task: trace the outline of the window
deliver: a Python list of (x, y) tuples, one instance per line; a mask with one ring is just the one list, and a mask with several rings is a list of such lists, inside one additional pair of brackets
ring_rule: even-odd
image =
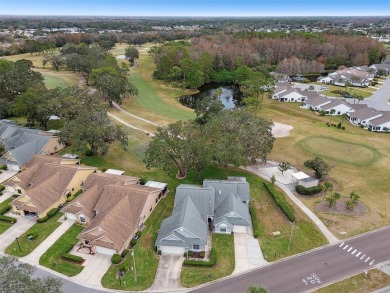
[(80, 216), (79, 218), (81, 223), (85, 223), (86, 222), (86, 218), (84, 216)]
[(194, 244), (193, 247), (193, 249), (199, 250), (200, 248), (200, 246), (196, 244)]
[(84, 240), (84, 243), (87, 245), (89, 245), (90, 241), (88, 240)]
[(221, 225), (220, 228), (220, 232), (226, 233), (227, 231), (227, 229), (225, 225)]
[(20, 194), (22, 194), (22, 190), (21, 189), (17, 189), (17, 193)]

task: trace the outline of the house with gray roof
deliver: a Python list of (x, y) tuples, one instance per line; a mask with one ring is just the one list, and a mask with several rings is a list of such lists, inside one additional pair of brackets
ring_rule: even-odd
[(387, 112), (382, 116), (371, 120), (369, 123), (368, 129), (371, 131), (376, 132), (390, 132), (390, 112)]
[(379, 70), (383, 70), (386, 74), (390, 74), (390, 64), (384, 63), (380, 64), (374, 64), (369, 67), (372, 68), (375, 72), (376, 74)]
[(33, 155), (46, 155), (56, 153), (64, 147), (58, 141), (58, 137), (51, 133), (35, 129), (31, 129), (18, 126), (17, 124), (9, 120), (0, 120), (0, 142), (4, 145), (6, 152), (0, 159), (0, 163), (5, 164), (9, 170), (19, 170), (32, 159)]
[(318, 97), (304, 101), (304, 107), (316, 111), (320, 111), (322, 106), (324, 106), (331, 103), (331, 99), (322, 96), (318, 96)]
[(342, 115), (354, 111), (353, 107), (346, 103), (341, 100), (337, 99), (334, 99), (330, 102), (332, 103), (329, 103), (320, 107), (322, 111), (324, 111), (326, 115)]
[(247, 233), (247, 228), (251, 226), (251, 220), (248, 205), (250, 201), (249, 185), (244, 177), (229, 177), (228, 180), (221, 180), (205, 179), (202, 186), (183, 184), (177, 187), (176, 192), (173, 212), (171, 216), (162, 222), (155, 245), (157, 249), (164, 253), (169, 253), (182, 254), (189, 251), (205, 251), (208, 239), (208, 231), (212, 230), (216, 233)]
[(357, 125), (361, 125), (364, 127), (368, 127), (371, 120), (376, 119), (383, 116), (383, 112), (377, 110), (373, 108), (367, 107), (366, 107), (355, 111), (356, 112), (347, 113), (348, 117), (348, 119), (352, 124)]

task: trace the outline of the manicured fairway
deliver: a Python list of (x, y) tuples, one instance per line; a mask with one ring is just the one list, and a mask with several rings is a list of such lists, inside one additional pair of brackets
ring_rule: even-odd
[(316, 155), (339, 162), (349, 164), (363, 166), (367, 166), (371, 165), (377, 161), (380, 157), (380, 153), (374, 148), (367, 145), (354, 143), (330, 137), (316, 136), (310, 136), (300, 141), (300, 145), (304, 150)]

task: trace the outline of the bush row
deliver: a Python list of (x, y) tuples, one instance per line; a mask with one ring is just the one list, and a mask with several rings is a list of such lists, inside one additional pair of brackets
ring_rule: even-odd
[(12, 223), (12, 224), (17, 222), (17, 219), (10, 217), (2, 215), (0, 215), (0, 221), (2, 221)]
[(7, 205), (3, 207), (0, 209), (0, 215), (3, 215), (11, 209), (11, 206), (9, 205)]
[(212, 248), (210, 254), (210, 260), (206, 262), (205, 261), (191, 260), (184, 260), (183, 265), (186, 266), (192, 266), (209, 267), (213, 267), (217, 262), (217, 256), (215, 251), (214, 248)]
[(249, 209), (249, 211), (251, 216), (253, 232), (254, 237), (257, 238), (258, 238), (260, 233), (258, 224), (256, 214), (256, 210), (250, 204)]
[(5, 188), (1, 183), (0, 186), (0, 194)]
[(286, 200), (284, 196), (274, 189), (274, 188), (271, 184), (264, 182), (263, 183), (264, 187), (265, 187), (274, 200), (277, 205), (285, 215), (288, 219), (289, 221), (294, 222), (295, 220), (295, 216), (293, 212), (293, 210), (291, 206)]
[(301, 185), (296, 185), (295, 189), (297, 193), (301, 194), (302, 195), (312, 195), (317, 194), (323, 191), (323, 186), (321, 185), (319, 185), (307, 188)]
[(61, 255), (61, 258), (64, 260), (69, 261), (80, 264), (84, 262), (84, 259), (81, 257), (67, 253), (65, 253)]
[(59, 211), (59, 209), (58, 208), (54, 208), (50, 210), (45, 217), (38, 219), (37, 220), (38, 223), (43, 223), (47, 221), (51, 218), (55, 216)]
[(113, 264), (117, 264), (121, 263), (122, 259), (121, 255), (117, 254), (113, 254), (111, 260), (111, 261)]

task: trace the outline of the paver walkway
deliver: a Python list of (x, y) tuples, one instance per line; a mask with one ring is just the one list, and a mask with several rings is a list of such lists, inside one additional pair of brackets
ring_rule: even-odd
[(183, 255), (171, 254), (164, 254), (160, 256), (159, 263), (154, 283), (147, 291), (169, 292), (171, 290), (183, 288), (180, 283), (180, 276), (182, 265), (184, 259)]
[(35, 224), (35, 220), (33, 218), (27, 217), (18, 217), (12, 214), (8, 213), (5, 215), (17, 218), (17, 222), (14, 224), (3, 233), (0, 236), (0, 252), (4, 252), (7, 247), (14, 241), (16, 237), (19, 237), (24, 233), (32, 226)]
[(251, 227), (247, 233), (234, 233), (234, 238), (235, 260), (235, 268), (233, 272), (233, 275), (258, 267), (268, 264), (268, 262), (264, 259), (259, 243), (258, 239), (254, 238), (252, 229)]
[[(303, 212), (310, 218), (331, 244), (337, 243), (339, 241), (333, 234), (325, 225), (306, 205), (301, 202), (285, 184), (276, 181), (275, 184), (284, 191), (284, 192)], [(268, 176), (262, 172), (262, 164), (250, 166), (245, 167), (241, 167), (241, 168), (251, 172), (266, 180), (270, 181), (270, 176)]]
[[(22, 260), (38, 266), (40, 257), (65, 233), (74, 223), (74, 220), (66, 219), (68, 220), (62, 220), (64, 222), (52, 233), (39, 245), (28, 255), (24, 257), (21, 258)], [(60, 218), (60, 222), (62, 219), (64, 218)]]
[(6, 200), (12, 196), (14, 194), (11, 192), (4, 192), (3, 195), (0, 196), (0, 203), (4, 202)]

